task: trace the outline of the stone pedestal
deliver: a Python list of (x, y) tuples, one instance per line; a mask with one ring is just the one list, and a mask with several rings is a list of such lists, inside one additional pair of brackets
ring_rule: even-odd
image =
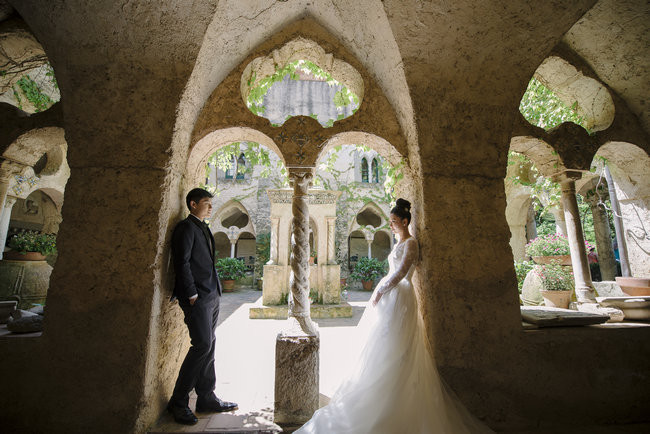
[(274, 421), (279, 424), (290, 425), (301, 425), (311, 418), (314, 412), (318, 409), (319, 399), (319, 351), (320, 341), (319, 336), (308, 335), (301, 332), (299, 326), (293, 330), (278, 334), (276, 342), (275, 396), (274, 401)]

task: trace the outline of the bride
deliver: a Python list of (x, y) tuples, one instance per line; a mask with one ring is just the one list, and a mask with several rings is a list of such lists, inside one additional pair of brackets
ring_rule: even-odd
[(400, 239), (389, 255), (389, 273), (378, 284), (371, 298), (371, 307), (367, 308), (358, 327), (368, 330), (363, 350), (351, 375), (340, 385), (328, 405), (318, 410), (308, 422), (294, 433), (342, 434), (463, 433), (491, 432), (488, 428), (472, 416), (446, 387), (439, 377), (427, 347), (423, 322), (418, 310), (416, 297), (411, 280), (419, 254), (418, 242), (409, 232), (408, 226), (411, 220), (410, 203), (403, 199), (399, 199), (390, 214), (390, 228)]

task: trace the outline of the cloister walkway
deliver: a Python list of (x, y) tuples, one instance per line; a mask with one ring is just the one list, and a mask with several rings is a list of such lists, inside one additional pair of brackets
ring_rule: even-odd
[[(241, 289), (232, 293), (226, 293), (222, 296), (219, 322), (216, 333), (217, 345), (215, 360), (217, 376), (216, 394), (223, 399), (237, 402), (240, 408), (234, 414), (241, 415), (253, 414), (268, 420), (272, 420), (272, 415), (274, 392), (275, 348), (275, 338), (286, 322), (282, 320), (252, 320), (248, 318), (248, 310), (262, 296), (262, 292), (251, 289)], [(321, 404), (326, 403), (334, 392), (344, 370), (353, 362), (350, 357), (354, 352), (349, 350), (359, 343), (354, 339), (353, 329), (358, 323), (371, 295), (371, 292), (349, 291), (349, 300), (354, 312), (353, 318), (315, 319), (320, 328), (321, 343), (320, 358), (320, 382)], [(150, 429), (150, 433), (171, 432), (229, 432), (225, 429), (228, 422), (239, 423), (239, 428), (232, 426), (232, 432), (258, 432), (244, 430), (240, 418), (225, 418), (220, 415), (198, 414), (199, 422), (196, 426), (184, 427), (174, 423), (171, 416), (165, 414), (158, 423)], [(190, 407), (194, 409), (195, 399), (191, 397)]]

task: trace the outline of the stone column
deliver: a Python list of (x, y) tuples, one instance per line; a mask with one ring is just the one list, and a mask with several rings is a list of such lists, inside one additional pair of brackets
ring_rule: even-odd
[(537, 238), (537, 231), (535, 217), (535, 211), (534, 207), (531, 202), (528, 210), (526, 226), (526, 235), (527, 241)]
[(319, 398), (319, 349), (320, 343), (318, 329), (311, 319), (308, 295), (309, 291), (309, 225), (308, 188), (312, 180), (313, 168), (289, 168), (289, 178), (293, 185), (292, 208), (293, 221), (289, 310), (289, 328), (276, 337), (274, 417), (276, 423), (291, 425), (300, 425), (307, 421), (318, 408)]
[(336, 230), (335, 225), (336, 219), (335, 217), (327, 218), (327, 263), (332, 265), (336, 264), (335, 240)]
[(236, 245), (237, 240), (232, 240), (231, 238), (230, 242), (231, 244), (231, 248), (230, 257), (233, 258), (235, 257), (235, 253)]
[(273, 265), (278, 263), (278, 245), (279, 227), (280, 219), (275, 217), (271, 219), (271, 224), (270, 247), (270, 258), (266, 265)]
[(564, 177), (561, 181), (561, 201), (563, 206), (572, 264), (575, 282), (575, 291), (578, 302), (596, 303), (595, 295), (595, 291), (591, 280), (578, 206), (576, 197), (575, 180), (571, 178)]
[(614, 222), (617, 241), (621, 266), (622, 276), (625, 277), (630, 277), (632, 276), (629, 264), (627, 249), (627, 245), (621, 216), (621, 212), (618, 201), (614, 182), (609, 169), (607, 165), (605, 165), (604, 170), (608, 186), (610, 200), (614, 217)]
[(309, 223), (308, 190), (312, 180), (313, 172), (311, 168), (290, 168), (289, 177), (293, 185), (292, 210), (292, 228), (293, 226), (291, 253), (291, 273), (290, 282), (289, 317), (296, 319), (303, 333), (316, 336), (318, 333), (315, 326), (310, 317), (309, 290), (309, 258), (310, 254), (309, 247)]
[(593, 222), (597, 247), (598, 259), (602, 280), (607, 281), (611, 281), (615, 280), (616, 272), (616, 264), (611, 243), (611, 237), (608, 216), (603, 204), (601, 204), (597, 195), (585, 196), (585, 200), (589, 203), (593, 217)]
[(565, 219), (565, 215), (561, 207), (557, 206), (553, 206), (549, 211), (554, 215), (555, 219), (556, 229), (556, 233), (567, 236), (567, 227)]
[(7, 238), (9, 227), (12, 210), (17, 198), (9, 196), (5, 196), (4, 203), (1, 214), (0, 221), (0, 259), (2, 259)]

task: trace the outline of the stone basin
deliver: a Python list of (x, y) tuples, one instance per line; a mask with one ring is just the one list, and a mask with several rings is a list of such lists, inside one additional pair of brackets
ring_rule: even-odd
[(650, 296), (639, 296), (637, 297), (630, 296), (626, 297), (596, 297), (599, 304), (606, 307), (614, 307), (623, 311), (626, 320), (635, 320), (650, 321)]
[(650, 296), (650, 278), (628, 277), (621, 277), (616, 277), (616, 281), (619, 286), (624, 293), (630, 296)]

